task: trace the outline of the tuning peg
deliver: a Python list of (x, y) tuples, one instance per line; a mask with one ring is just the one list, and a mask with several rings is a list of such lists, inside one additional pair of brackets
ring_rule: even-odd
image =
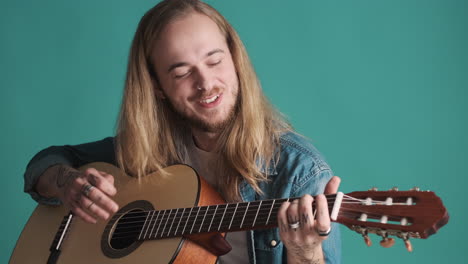
[(380, 245), (383, 247), (388, 248), (392, 247), (395, 243), (395, 240), (393, 238), (383, 237), (384, 238), (380, 241)]
[(413, 187), (413, 188), (409, 190), (411, 191), (420, 191), (420, 188), (418, 187)]
[(405, 247), (407, 248), (408, 252), (412, 252), (413, 250), (412, 244), (411, 243), (409, 239), (404, 239)]
[(363, 234), (364, 241), (367, 246), (370, 247), (372, 245), (372, 241), (371, 240), (367, 234)]
[(376, 187), (372, 187), (372, 188), (367, 191), (378, 191), (378, 188)]
[(407, 247), (408, 252), (412, 252), (413, 250), (412, 244), (411, 243), (409, 239), (409, 233), (405, 232), (400, 232), (402, 233), (397, 234), (398, 237), (403, 239), (403, 240), (405, 244), (406, 249)]
[(398, 191), (399, 190), (398, 187), (394, 187), (389, 190), (393, 191)]

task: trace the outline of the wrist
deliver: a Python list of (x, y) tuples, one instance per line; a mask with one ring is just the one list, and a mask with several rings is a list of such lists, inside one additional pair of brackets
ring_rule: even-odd
[(316, 264), (325, 263), (322, 248), (320, 243), (319, 242), (318, 246), (311, 248), (305, 248), (287, 249), (287, 256), (288, 264), (296, 264), (311, 263)]

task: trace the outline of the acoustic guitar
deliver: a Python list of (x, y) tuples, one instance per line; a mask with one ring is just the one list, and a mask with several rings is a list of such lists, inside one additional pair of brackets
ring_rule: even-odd
[[(92, 167), (113, 175), (118, 192), (114, 199), (122, 208), (107, 221), (100, 221), (96, 224), (89, 224), (75, 217), (63, 206), (38, 205), (23, 230), (10, 259), (10, 264), (38, 263), (58, 264), (107, 263), (113, 264), (148, 263), (215, 263), (218, 256), (226, 254), (231, 248), (222, 236), (226, 232), (277, 227), (276, 214), (282, 202), (297, 198), (264, 200), (249, 202), (227, 203), (190, 167), (183, 165), (168, 166), (169, 176), (163, 176), (157, 173), (138, 179), (127, 176), (116, 167), (105, 163), (90, 163), (80, 170)], [(381, 244), (385, 246), (392, 246), (394, 236), (404, 239), (408, 250), (412, 250), (409, 238), (427, 238), (448, 222), (448, 214), (440, 198), (432, 192), (419, 190), (401, 191), (394, 190), (385, 191), (370, 190), (345, 194), (341, 193), (327, 196), (332, 221), (343, 224), (362, 235), (370, 246), (368, 234), (373, 233), (383, 237)]]

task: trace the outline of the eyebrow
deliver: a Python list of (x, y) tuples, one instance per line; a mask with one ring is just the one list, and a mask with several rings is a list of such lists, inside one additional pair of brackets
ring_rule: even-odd
[[(182, 67), (188, 65), (188, 63), (184, 62), (178, 62), (173, 64), (168, 68), (168, 72), (170, 72), (174, 69), (180, 67)], [(221, 49), (215, 49), (209, 52), (205, 55), (205, 58), (213, 55), (214, 54), (219, 53), (223, 53), (225, 52)]]

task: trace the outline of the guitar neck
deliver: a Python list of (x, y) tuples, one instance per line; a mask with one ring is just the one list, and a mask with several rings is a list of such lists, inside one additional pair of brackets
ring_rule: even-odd
[[(224, 204), (165, 210), (154, 210), (134, 213), (128, 223), (136, 224), (135, 228), (140, 230), (138, 240), (147, 240), (183, 236), (200, 233), (219, 232), (228, 232), (276, 227), (278, 225), (277, 218), (277, 213), (282, 203), (286, 201), (291, 201), (299, 198), (290, 198), (286, 199), (276, 199)], [(329, 212), (333, 206), (333, 202), (329, 203)], [(326, 199), (334, 198), (336, 195), (329, 195)], [(312, 206), (314, 211), (314, 203)]]

